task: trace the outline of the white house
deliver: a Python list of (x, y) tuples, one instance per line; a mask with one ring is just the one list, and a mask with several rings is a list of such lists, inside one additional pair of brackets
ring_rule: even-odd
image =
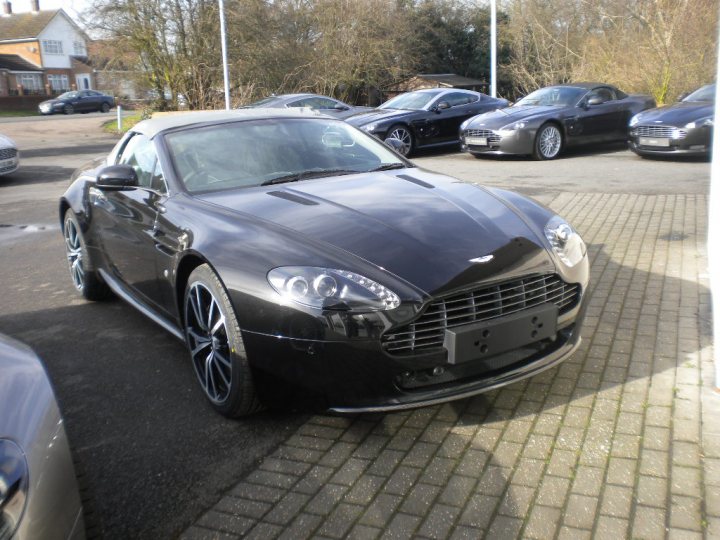
[(89, 89), (94, 87), (93, 72), (87, 60), (87, 37), (80, 27), (62, 9), (54, 10), (40, 10), (39, 0), (31, 0), (32, 12), (13, 14), (11, 1), (4, 0), (2, 12), (0, 16), (0, 95), (35, 94), (54, 94), (73, 89)]

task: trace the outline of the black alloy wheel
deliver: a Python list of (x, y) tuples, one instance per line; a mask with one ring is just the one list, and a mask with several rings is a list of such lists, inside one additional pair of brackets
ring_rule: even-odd
[(408, 127), (401, 125), (393, 125), (388, 131), (385, 139), (394, 138), (400, 140), (402, 143), (402, 147), (398, 150), (403, 156), (408, 157), (413, 152), (415, 143), (413, 135), (411, 131)]
[(184, 333), (195, 373), (206, 396), (215, 410), (227, 417), (238, 417), (254, 413), (262, 408), (255, 390), (251, 369), (247, 359), (239, 325), (232, 306), (224, 287), (218, 276), (209, 265), (204, 264), (194, 269), (189, 278), (184, 297)]
[(65, 240), (66, 254), (72, 281), (77, 291), (81, 293), (86, 299), (96, 301), (108, 298), (111, 294), (109, 287), (95, 271), (91, 262), (83, 235), (81, 227), (72, 209), (68, 209), (65, 214), (63, 225), (63, 235)]

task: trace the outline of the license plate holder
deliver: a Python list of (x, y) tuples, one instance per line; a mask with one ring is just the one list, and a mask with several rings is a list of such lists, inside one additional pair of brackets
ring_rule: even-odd
[(662, 147), (670, 147), (670, 138), (654, 137), (639, 137), (639, 143), (641, 146)]
[(557, 332), (558, 307), (550, 302), (539, 306), (500, 318), (487, 321), (482, 321), (445, 330), (444, 346), (448, 352), (448, 362), (452, 365), (490, 357), (514, 349), (551, 337)]
[(466, 144), (476, 146), (488, 146), (487, 137), (466, 137)]

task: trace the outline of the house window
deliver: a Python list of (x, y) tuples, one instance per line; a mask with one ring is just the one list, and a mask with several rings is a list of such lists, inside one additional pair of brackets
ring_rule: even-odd
[(43, 52), (47, 54), (63, 54), (63, 45), (62, 41), (56, 40), (43, 40), (42, 43)]
[(79, 56), (87, 56), (87, 53), (85, 43), (82, 41), (75, 41), (74, 44), (74, 55)]
[(66, 75), (48, 74), (47, 78), (53, 92), (62, 92), (70, 89), (68, 76)]
[(22, 85), (25, 90), (33, 91), (37, 91), (42, 90), (43, 87), (41, 77), (39, 74), (29, 74), (25, 73), (16, 75), (16, 79), (18, 84)]

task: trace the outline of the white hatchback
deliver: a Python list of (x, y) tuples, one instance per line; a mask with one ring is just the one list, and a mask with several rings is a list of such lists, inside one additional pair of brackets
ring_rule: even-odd
[(0, 134), (0, 176), (12, 173), (19, 168), (20, 153), (14, 141), (8, 137)]

